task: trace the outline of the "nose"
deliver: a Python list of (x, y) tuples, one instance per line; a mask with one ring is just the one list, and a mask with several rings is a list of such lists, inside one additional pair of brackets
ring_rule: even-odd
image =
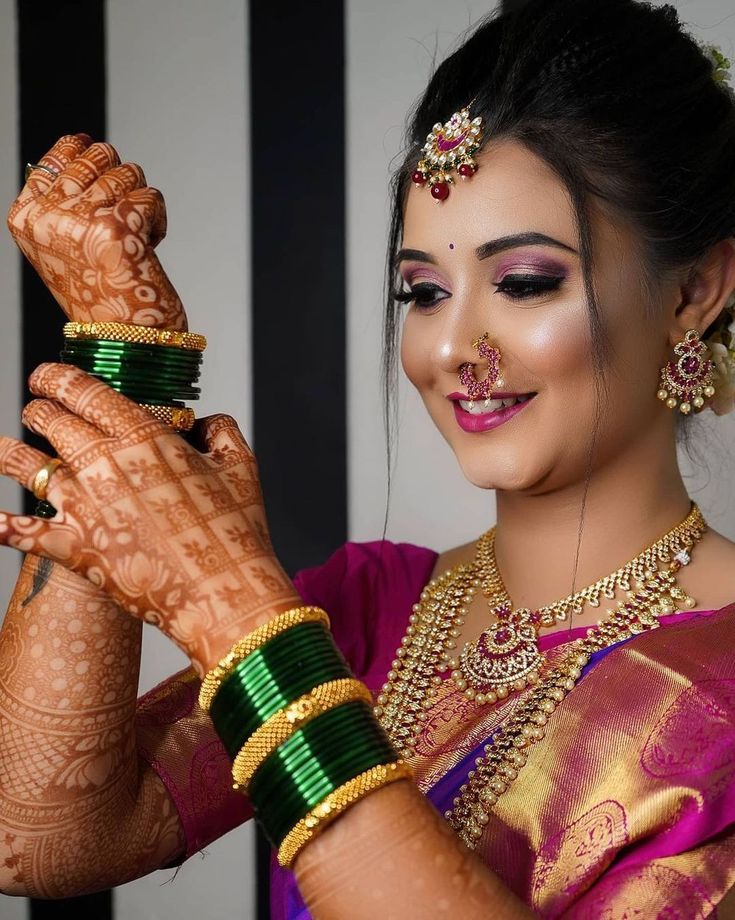
[(478, 317), (475, 311), (458, 310), (447, 311), (442, 318), (443, 322), (440, 332), (435, 341), (435, 359), (438, 367), (446, 373), (456, 376), (469, 365), (473, 366), (478, 377), (483, 376), (488, 368), (488, 355), (479, 342), (487, 330), (478, 327), (483, 317)]

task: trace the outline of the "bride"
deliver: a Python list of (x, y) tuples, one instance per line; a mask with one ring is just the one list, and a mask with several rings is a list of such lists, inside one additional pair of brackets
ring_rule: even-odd
[[(36, 369), (23, 422), (53, 445), (56, 459), (8, 437), (0, 438), (0, 469), (46, 500), (35, 517), (0, 513), (0, 541), (27, 554), (0, 636), (0, 723), (3, 731), (0, 887), (7, 894), (60, 897), (98, 890), (179, 862), (254, 814), (274, 846), (271, 913), (274, 918), (507, 917), (727, 916), (735, 874), (735, 544), (713, 531), (687, 493), (676, 459), (676, 437), (702, 411), (724, 415), (735, 406), (735, 176), (735, 107), (725, 59), (686, 34), (672, 6), (614, 0), (594, 12), (580, 0), (532, 1), (518, 13), (490, 17), (438, 68), (410, 120), (405, 159), (395, 176), (384, 359), (389, 399), (398, 357), (469, 482), (497, 496), (497, 526), (445, 553), (400, 542), (346, 543), (320, 566), (287, 577), (270, 546), (255, 460), (232, 418), (218, 414), (189, 425), (185, 411), (150, 411), (180, 366), (193, 367), (198, 340), (154, 331), (187, 331), (185, 312), (153, 251), (165, 232), (165, 208), (137, 165), (121, 163), (115, 148), (82, 135), (63, 137), (33, 168), (8, 217), (11, 232), (74, 323), (66, 329), (65, 360)], [(192, 667), (135, 700), (142, 621), (154, 623), (190, 657)], [(166, 359), (135, 365), (141, 341)], [(123, 383), (108, 370), (112, 351), (123, 353)]]

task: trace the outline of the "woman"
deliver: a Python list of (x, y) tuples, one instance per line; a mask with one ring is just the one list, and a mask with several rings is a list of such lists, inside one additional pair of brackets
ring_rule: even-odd
[[(355, 672), (376, 696), (376, 712), (413, 774), (363, 797), (299, 852), (291, 873), (274, 865), (274, 917), (505, 916), (728, 916), (727, 893), (735, 885), (733, 682), (735, 544), (708, 529), (686, 494), (674, 453), (677, 428), (702, 408), (732, 409), (735, 184), (730, 167), (735, 140), (735, 111), (719, 67), (682, 31), (673, 8), (616, 0), (593, 13), (574, 0), (489, 19), (436, 71), (411, 123), (407, 157), (397, 175), (386, 344), (387, 392), (391, 391), (397, 301), (409, 304), (402, 326), (401, 363), (471, 483), (497, 493), (497, 532), (442, 554), (406, 544), (346, 544), (323, 565), (287, 580), (268, 544), (254, 461), (231, 419), (201, 420), (196, 450), (119, 394), (69, 365), (44, 365), (33, 374), (24, 423), (49, 439), (63, 462), (47, 484), (54, 520), (0, 516), (2, 541), (61, 564), (26, 563), (2, 634), (5, 729), (3, 819), (7, 831), (4, 891), (54, 896), (100, 888), (175, 862), (249, 816), (248, 800), (229, 789), (229, 761), (205, 714), (195, 704), (199, 682), (238, 638), (302, 602), (327, 609), (335, 639)], [(40, 162), (60, 175), (34, 173), (10, 217), (12, 233), (44, 274), (36, 228), (74, 210), (92, 231), (102, 225), (95, 206), (113, 164), (110, 149), (77, 137)], [(155, 623), (188, 654), (193, 664), (133, 707), (140, 635), (116, 608)], [(0, 445), (0, 470), (30, 487), (47, 457), (5, 437)], [(134, 220), (138, 258), (149, 258), (159, 235)], [(129, 322), (185, 327), (182, 316), (141, 318), (131, 297)], [(124, 184), (112, 192), (113, 215), (134, 192)]]

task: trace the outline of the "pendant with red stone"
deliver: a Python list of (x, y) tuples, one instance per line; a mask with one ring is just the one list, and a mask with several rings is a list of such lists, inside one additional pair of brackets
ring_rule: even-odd
[(477, 165), (473, 157), (480, 146), (483, 130), (483, 121), (481, 117), (470, 118), (469, 107), (465, 107), (459, 111), (454, 113), (445, 124), (435, 124), (424, 145), (422, 155), (412, 176), (412, 180), (417, 187), (424, 187), (428, 181), (432, 197), (437, 201), (445, 201), (449, 194), (450, 187), (454, 182), (453, 172), (457, 172), (463, 180), (470, 177), (477, 171)]
[(676, 360), (669, 361), (661, 371), (661, 383), (657, 396), (671, 409), (678, 408), (684, 414), (702, 409), (706, 399), (714, 395), (713, 376), (714, 364), (709, 358), (709, 350), (706, 344), (701, 341), (699, 334), (696, 330), (688, 330), (684, 340), (676, 345), (674, 349)]
[(498, 620), (480, 634), (477, 640), (467, 644), (460, 655), (457, 668), (452, 671), (452, 677), (460, 690), (479, 703), (490, 703), (506, 698), (511, 691), (520, 690), (538, 680), (543, 658), (538, 646), (538, 632), (542, 621), (539, 614), (526, 608), (513, 609), (507, 604), (493, 610)]

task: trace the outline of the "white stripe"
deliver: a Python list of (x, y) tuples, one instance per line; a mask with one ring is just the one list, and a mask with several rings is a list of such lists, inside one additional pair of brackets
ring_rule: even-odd
[[(238, 417), (247, 435), (250, 429), (249, 179), (248, 89), (246, 5), (239, 0), (219, 0), (205, 5), (192, 0), (134, 0), (124, 3), (107, 1), (108, 93), (108, 138), (124, 158), (142, 164), (149, 183), (164, 192), (170, 227), (158, 253), (186, 307), (192, 331), (205, 333), (212, 344), (205, 354), (202, 400), (194, 405), (198, 415), (224, 411)], [(208, 859), (193, 858), (182, 866), (174, 882), (161, 886), (174, 871), (155, 874), (116, 889), (115, 920), (163, 917), (193, 920), (212, 914), (243, 918), (254, 917), (254, 838), (248, 825), (207, 848)], [(152, 629), (146, 630), (141, 681), (141, 692), (187, 663), (175, 647)]]
[[(382, 396), (379, 385), (384, 254), (388, 235), (388, 185), (392, 163), (400, 151), (406, 114), (425, 87), (432, 68), (435, 48), (437, 64), (452, 48), (471, 23), (486, 15), (493, 7), (485, 2), (447, 3), (440, 0), (372, 4), (349, 0), (347, 7), (348, 123), (347, 128), (348, 218), (348, 347), (349, 351), (348, 412), (350, 539), (377, 540), (382, 532), (385, 503), (385, 442), (382, 425)], [(465, 542), (492, 523), (493, 503), (463, 479), (452, 453), (437, 433), (415, 391), (402, 376), (399, 450), (390, 508), (388, 538), (442, 549)]]

